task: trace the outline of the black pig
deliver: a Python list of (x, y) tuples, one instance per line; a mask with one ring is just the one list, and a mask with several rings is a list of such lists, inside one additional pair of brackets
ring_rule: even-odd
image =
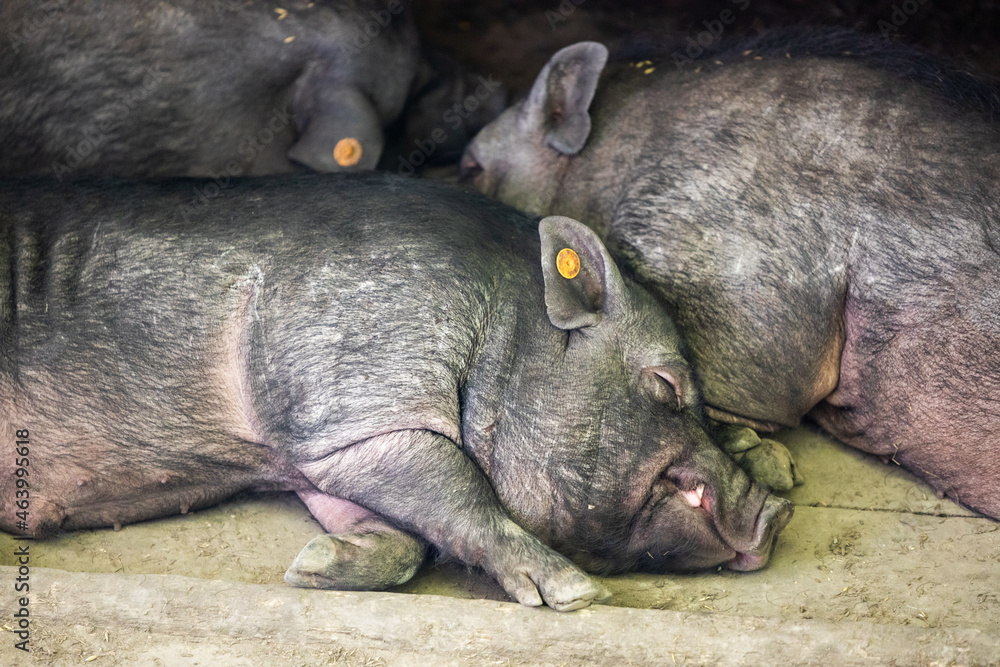
[[(224, 0), (169, 0), (144, 4), (122, 0), (9, 0), (0, 6), (0, 175), (53, 174), (61, 179), (95, 175), (113, 175), (131, 178), (158, 176), (207, 176), (218, 178), (312, 170), (333, 172), (374, 168), (384, 147), (384, 128), (396, 122), (407, 104), (406, 130), (421, 139), (428, 136), (454, 102), (455, 90), (478, 78), (422, 59), (409, 1), (399, 0), (329, 0), (284, 2)], [(484, 118), (468, 118), (455, 136), (482, 125)]]
[(463, 156), (463, 171), (482, 191), (532, 213), (573, 215), (599, 232), (611, 252), (665, 298), (693, 352), (709, 416), (766, 430), (797, 423), (807, 412), (842, 441), (902, 464), (954, 499), (997, 519), (1000, 513), (1000, 128), (995, 122), (1000, 104), (997, 86), (922, 54), (875, 39), (828, 31), (811, 36), (773, 35), (693, 63), (678, 54), (605, 66), (608, 51), (598, 43), (580, 43), (558, 52), (540, 74), (529, 96), (484, 129)]
[[(792, 506), (756, 485), (707, 439), (698, 411), (699, 396), (672, 323), (647, 291), (622, 276), (593, 231), (570, 219), (550, 216), (536, 225), (513, 210), (475, 194), (406, 179), (332, 176), (239, 182), (186, 215), (180, 213), (191, 182), (57, 186), (47, 181), (5, 185), (0, 191), (0, 431), (12, 448), (18, 431), (30, 433), (30, 513), (16, 516), (13, 455), (6, 444), (0, 470), (0, 528), (41, 535), (52, 530), (116, 525), (203, 507), (245, 489), (295, 489), (330, 534), (309, 544), (285, 577), (293, 584), (340, 588), (385, 587), (405, 581), (422, 562), (426, 541), (469, 564), (484, 567), (520, 603), (570, 609), (590, 604), (599, 588), (556, 548), (592, 570), (763, 566)], [(577, 258), (576, 277), (563, 277), (555, 261)]]

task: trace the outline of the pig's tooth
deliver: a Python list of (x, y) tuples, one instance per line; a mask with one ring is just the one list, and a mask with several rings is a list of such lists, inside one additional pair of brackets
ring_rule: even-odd
[(696, 488), (695, 492), (700, 502), (703, 497), (705, 487), (704, 483), (699, 483)]
[(701, 504), (701, 494), (696, 490), (682, 491), (681, 494), (684, 499), (690, 506), (695, 507), (699, 507)]

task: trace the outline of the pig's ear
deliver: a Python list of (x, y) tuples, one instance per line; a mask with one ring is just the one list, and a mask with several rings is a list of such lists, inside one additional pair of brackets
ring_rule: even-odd
[(583, 224), (567, 217), (549, 216), (540, 220), (541, 257), (545, 288), (545, 300), (548, 316), (554, 326), (566, 330), (597, 325), (604, 317), (613, 312), (626, 294), (626, 288), (617, 267), (597, 235)]
[[(322, 172), (356, 171), (374, 169), (382, 152), (384, 142), (379, 114), (368, 97), (355, 88), (340, 84), (330, 76), (327, 66), (314, 64), (297, 80), (293, 100), (294, 116), (298, 131), (298, 139), (288, 152), (288, 158), (311, 169)], [(272, 131), (279, 132), (278, 128), (271, 126)]]
[(547, 145), (567, 155), (574, 155), (582, 149), (590, 133), (591, 122), (588, 110), (595, 93), (599, 76), (608, 58), (608, 49), (601, 44), (594, 42), (581, 42), (561, 49), (551, 58), (538, 76), (517, 120), (522, 130), (536, 130), (542, 132)]

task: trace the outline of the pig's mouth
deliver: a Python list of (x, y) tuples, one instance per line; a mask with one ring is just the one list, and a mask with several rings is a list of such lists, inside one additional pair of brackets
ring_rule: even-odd
[(759, 555), (737, 552), (737, 556), (722, 566), (735, 571), (753, 571), (763, 568), (769, 560), (770, 554), (770, 549), (767, 554)]
[(678, 485), (677, 496), (694, 511), (696, 519), (702, 524), (707, 537), (716, 542), (714, 552), (727, 554), (721, 558), (716, 556), (716, 562), (707, 565), (711, 567), (720, 564), (726, 567), (740, 558), (743, 554), (732, 546), (722, 535), (716, 522), (716, 516), (713, 511), (715, 503), (714, 495), (711, 489), (706, 490), (706, 485), (702, 482), (697, 482), (694, 487), (685, 490)]
[(731, 532), (718, 524), (722, 520), (716, 506), (717, 501), (712, 488), (701, 481), (691, 480), (671, 480), (677, 490), (659, 501), (660, 511), (670, 511), (668, 505), (684, 504), (680, 511), (685, 511), (700, 529), (699, 548), (676, 565), (681, 569), (697, 569), (719, 565), (737, 571), (752, 571), (764, 567), (769, 560), (777, 536), (787, 524), (792, 514), (792, 507), (788, 502), (769, 495), (764, 497), (752, 524), (752, 535), (737, 535), (729, 539), (725, 536)]

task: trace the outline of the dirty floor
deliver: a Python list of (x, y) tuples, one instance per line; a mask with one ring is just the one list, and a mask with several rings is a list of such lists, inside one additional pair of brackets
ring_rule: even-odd
[[(808, 482), (786, 495), (797, 505), (794, 518), (779, 539), (772, 562), (762, 571), (608, 577), (601, 581), (615, 594), (609, 606), (568, 614), (520, 608), (486, 577), (449, 563), (429, 564), (409, 583), (382, 595), (295, 590), (282, 584), (282, 574), (299, 549), (322, 530), (293, 494), (245, 497), (203, 512), (109, 530), (74, 533), (31, 545), (32, 654), (14, 650), (12, 634), (0, 645), (0, 664), (273, 664), (277, 665), (542, 664), (764, 664), (1000, 664), (1000, 525), (942, 499), (898, 466), (855, 452), (803, 427), (778, 436), (792, 450)], [(14, 609), (13, 567), (4, 567), (4, 609)], [(15, 544), (10, 536), (0, 535), (0, 565), (11, 566)], [(9, 631), (11, 617), (5, 612), (2, 624)]]

